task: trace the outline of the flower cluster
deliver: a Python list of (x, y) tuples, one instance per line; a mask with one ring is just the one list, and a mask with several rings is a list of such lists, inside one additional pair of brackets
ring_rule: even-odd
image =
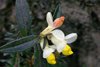
[[(74, 54), (73, 53), (73, 52), (71, 48), (68, 44), (72, 43), (73, 42), (77, 39), (77, 34), (76, 33), (72, 33), (66, 36), (64, 34), (61, 30), (57, 29), (56, 28), (60, 27), (63, 23), (65, 18), (66, 17), (62, 16), (58, 18), (53, 21), (52, 14), (49, 12), (48, 11), (46, 18), (47, 19), (48, 27), (43, 30), (40, 34), (41, 38), (40, 45), (43, 51), (43, 58), (45, 58), (49, 64), (56, 64), (56, 60), (54, 52), (55, 52), (55, 50), (59, 53), (61, 53), (66, 56)], [(44, 43), (44, 37), (48, 37), (46, 38), (51, 41), (53, 43), (51, 46), (48, 42), (47, 40), (46, 43), (45, 47), (43, 47)]]

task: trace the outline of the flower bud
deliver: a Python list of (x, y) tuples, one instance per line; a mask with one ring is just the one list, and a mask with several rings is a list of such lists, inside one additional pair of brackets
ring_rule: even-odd
[(65, 18), (66, 17), (62, 16), (59, 18), (55, 19), (54, 24), (53, 22), (53, 27), (56, 28), (60, 27), (63, 23)]

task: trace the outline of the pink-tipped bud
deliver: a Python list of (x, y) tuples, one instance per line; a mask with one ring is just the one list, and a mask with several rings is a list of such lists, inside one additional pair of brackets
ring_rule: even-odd
[(63, 23), (65, 18), (66, 17), (62, 16), (59, 18), (55, 19), (54, 23), (53, 24), (54, 27), (56, 28), (60, 27)]

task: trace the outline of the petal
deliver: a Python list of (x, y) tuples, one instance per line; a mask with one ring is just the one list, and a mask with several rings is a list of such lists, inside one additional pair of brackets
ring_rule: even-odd
[(55, 37), (51, 37), (51, 41), (54, 45), (58, 46), (57, 45), (63, 44), (61, 45), (66, 44), (66, 41), (64, 40), (60, 40)]
[(48, 46), (51, 48), (56, 49), (56, 45), (50, 45), (52, 46)]
[(40, 45), (43, 50), (44, 39), (43, 37), (40, 41)]
[(74, 54), (73, 53), (73, 51), (72, 51), (70, 46), (68, 45), (66, 45), (62, 51), (62, 54), (66, 56)]
[(77, 34), (76, 33), (72, 33), (68, 35), (65, 37), (65, 40), (68, 42), (66, 43), (70, 43), (74, 42), (77, 38)]
[(43, 58), (47, 58), (53, 51), (54, 53), (54, 49), (47, 47), (49, 48), (45, 48), (43, 51)]
[(53, 36), (60, 40), (64, 40), (65, 35), (64, 34), (61, 30), (57, 29), (51, 32)]
[(54, 54), (52, 52), (46, 59), (49, 64), (56, 64), (56, 59)]
[(66, 45), (66, 43), (62, 44), (56, 45), (57, 46), (57, 50), (59, 53), (62, 52), (62, 51)]
[(54, 45), (52, 46), (51, 47), (51, 48), (56, 49), (57, 49), (57, 50), (59, 53), (63, 50), (66, 45), (66, 41), (64, 39), (60, 40), (53, 36), (52, 35), (51, 40)]
[(48, 25), (53, 26), (53, 18), (51, 12), (48, 12), (46, 18)]
[(63, 41), (56, 38), (57, 37), (52, 36), (51, 38), (51, 42), (55, 45), (61, 44)]

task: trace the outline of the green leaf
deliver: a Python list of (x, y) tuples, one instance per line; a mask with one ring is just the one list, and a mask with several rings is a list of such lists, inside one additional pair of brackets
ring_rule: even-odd
[[(11, 42), (9, 42), (6, 44), (0, 47), (0, 51), (5, 52), (16, 52), (23, 51), (28, 48), (32, 47), (36, 40), (35, 41), (35, 36), (34, 35), (30, 35), (30, 36), (23, 37), (19, 39), (17, 39)], [(33, 42), (33, 40), (34, 40), (34, 41)]]
[(27, 36), (25, 35), (29, 34), (31, 26), (32, 19), (31, 12), (29, 9), (29, 6), (26, 0), (16, 0), (16, 18), (18, 26), (18, 29), (20, 33), (20, 36)]
[(21, 54), (17, 53), (16, 54), (15, 60), (16, 60), (14, 64), (14, 67), (20, 67), (20, 55)]
[(44, 59), (42, 57), (42, 51), (39, 44), (35, 44), (34, 47), (34, 66), (37, 67), (44, 67), (43, 64)]
[(61, 8), (59, 3), (56, 7), (55, 12), (54, 10), (53, 18), (55, 19), (60, 17), (62, 12), (61, 13)]
[(26, 42), (17, 46), (4, 49), (1, 49), (0, 51), (3, 52), (10, 52), (8, 53), (13, 52), (20, 52), (32, 47), (34, 45), (34, 41), (32, 40), (33, 41)]

